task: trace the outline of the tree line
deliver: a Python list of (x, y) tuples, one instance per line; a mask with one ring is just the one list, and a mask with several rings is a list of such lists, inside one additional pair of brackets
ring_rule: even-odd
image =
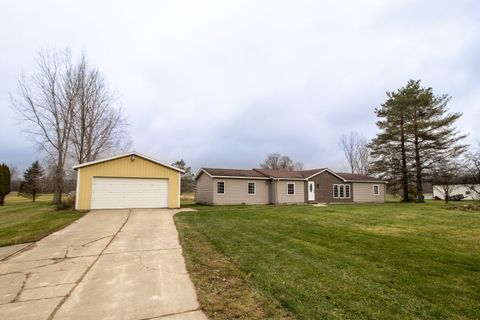
[(117, 95), (109, 89), (103, 76), (98, 69), (91, 65), (83, 53), (79, 60), (74, 60), (70, 50), (65, 51), (51, 50), (41, 50), (35, 60), (37, 69), (33, 74), (28, 76), (22, 75), (18, 81), (18, 90), (11, 97), (12, 106), (23, 122), (25, 131), (31, 136), (38, 149), (46, 153), (52, 179), (51, 183), (54, 195), (53, 202), (59, 204), (65, 186), (66, 172), (66, 166), (69, 161), (82, 163), (95, 160), (99, 158), (129, 148), (130, 140), (126, 132), (127, 122), (122, 110), (117, 104)]

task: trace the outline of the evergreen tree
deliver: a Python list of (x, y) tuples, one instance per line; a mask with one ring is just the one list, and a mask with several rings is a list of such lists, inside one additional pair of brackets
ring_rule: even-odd
[(414, 172), (417, 202), (424, 202), (423, 189), (422, 183), (425, 177), (431, 175), (436, 165), (441, 165), (447, 161), (453, 160), (466, 151), (466, 146), (458, 142), (466, 137), (460, 134), (454, 127), (454, 123), (461, 117), (461, 113), (447, 113), (447, 105), (450, 100), (449, 95), (434, 95), (432, 88), (425, 88), (420, 86), (420, 80), (410, 80), (406, 87), (403, 89), (403, 93), (406, 98), (405, 102), (409, 104), (410, 108), (409, 122), (407, 130), (411, 139), (414, 168)]
[(186, 162), (182, 159), (181, 159), (172, 164), (172, 165), (185, 171), (181, 178), (181, 193), (192, 192), (194, 191), (194, 175), (191, 170), (191, 167), (187, 167)]
[(374, 173), (380, 173), (385, 178), (391, 181), (400, 182), (402, 187), (404, 202), (409, 202), (409, 186), (407, 148), (407, 134), (406, 130), (408, 117), (408, 104), (403, 103), (403, 97), (400, 91), (398, 92), (387, 92), (387, 101), (382, 104), (380, 108), (375, 109), (375, 113), (380, 119), (377, 123), (378, 128), (382, 131), (372, 141), (370, 145), (373, 159), (371, 170)]
[(32, 194), (33, 203), (36, 199), (36, 195), (41, 189), (41, 183), (44, 173), (43, 169), (37, 160), (24, 172), (24, 180), (21, 186), (22, 193)]
[(11, 178), (10, 171), (8, 166), (4, 164), (1, 164), (0, 167), (0, 205), (4, 206), (4, 200), (6, 196), (10, 193), (11, 189)]
[(397, 172), (400, 167), (403, 196), (403, 201), (409, 201), (408, 189), (411, 183), (415, 183), (415, 196), (417, 202), (423, 202), (423, 180), (432, 175), (436, 164), (448, 159), (456, 158), (466, 150), (466, 146), (459, 143), (466, 136), (460, 134), (453, 126), (462, 113), (448, 113), (447, 106), (450, 99), (448, 95), (434, 95), (432, 88), (421, 87), (420, 80), (410, 80), (407, 85), (396, 92), (387, 93), (388, 99), (380, 108), (375, 111), (380, 120), (376, 123), (381, 131), (371, 143), (372, 155), (374, 157), (373, 170), (388, 175), (392, 170)]

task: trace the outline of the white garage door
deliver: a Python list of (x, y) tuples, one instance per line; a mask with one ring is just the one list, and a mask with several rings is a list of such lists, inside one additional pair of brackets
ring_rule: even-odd
[(92, 198), (91, 209), (97, 209), (120, 208), (160, 208), (168, 206), (168, 179), (152, 179), (130, 178), (116, 178), (94, 177), (92, 188)]

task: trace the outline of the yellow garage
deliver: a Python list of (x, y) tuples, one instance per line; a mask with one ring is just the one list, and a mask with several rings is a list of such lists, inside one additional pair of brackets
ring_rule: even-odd
[(95, 209), (140, 208), (180, 208), (180, 186), (182, 170), (136, 152), (130, 153), (96, 161), (81, 164), (73, 167), (77, 172), (76, 209), (82, 210)]

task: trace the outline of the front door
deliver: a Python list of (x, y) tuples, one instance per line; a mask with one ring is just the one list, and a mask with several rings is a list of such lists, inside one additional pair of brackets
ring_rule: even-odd
[(315, 199), (315, 182), (313, 181), (308, 181), (308, 201), (314, 201)]

